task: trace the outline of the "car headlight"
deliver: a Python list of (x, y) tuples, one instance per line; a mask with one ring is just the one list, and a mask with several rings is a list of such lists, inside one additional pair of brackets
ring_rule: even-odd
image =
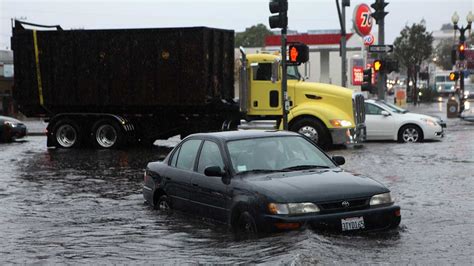
[(388, 192), (386, 193), (380, 194), (372, 196), (372, 197), (369, 204), (371, 205), (369, 206), (374, 206), (378, 205), (394, 203), (393, 202), (390, 192)]
[(320, 210), (315, 204), (311, 203), (291, 203), (283, 204), (275, 203), (271, 203), (269, 204), (268, 205), (268, 209), (271, 214), (276, 214), (293, 215), (311, 213), (316, 213), (320, 211)]
[(431, 119), (421, 118), (421, 122), (422, 121), (430, 126), (436, 126), (438, 125), (437, 122)]
[(441, 91), (442, 90), (442, 86), (438, 86), (438, 91)]
[(351, 127), (352, 125), (353, 124), (349, 121), (340, 119), (333, 119), (335, 120), (330, 120), (331, 125), (335, 127)]
[(5, 125), (9, 126), (13, 128), (17, 126), (18, 125), (14, 122), (10, 121), (6, 120), (8, 121), (4, 121), (4, 125)]

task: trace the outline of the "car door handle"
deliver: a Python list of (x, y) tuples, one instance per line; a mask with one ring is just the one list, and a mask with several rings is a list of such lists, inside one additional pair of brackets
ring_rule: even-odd
[(195, 187), (199, 187), (199, 185), (194, 183), (192, 185)]

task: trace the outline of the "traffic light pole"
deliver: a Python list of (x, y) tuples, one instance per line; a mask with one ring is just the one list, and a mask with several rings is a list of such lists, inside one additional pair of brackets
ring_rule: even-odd
[(287, 51), (287, 29), (285, 26), (281, 31), (281, 49), (282, 53), (281, 57), (282, 67), (282, 81), (281, 86), (282, 94), (281, 98), (282, 104), (282, 114), (283, 130), (288, 130), (288, 106), (287, 83), (287, 61), (286, 57)]
[[(378, 99), (383, 100), (385, 100), (385, 94), (386, 74), (384, 70), (377, 75), (380, 75), (377, 80), (378, 95)], [(385, 44), (384, 39), (385, 34), (384, 31), (384, 16), (382, 16), (382, 17), (378, 22), (378, 43), (379, 45), (383, 45)], [(379, 55), (379, 59), (383, 59), (383, 55)], [(381, 0), (382, 5), (383, 7), (384, 1), (385, 0)]]
[(464, 72), (462, 68), (459, 72), (460, 86), (460, 106), (459, 110), (460, 114), (464, 111)]

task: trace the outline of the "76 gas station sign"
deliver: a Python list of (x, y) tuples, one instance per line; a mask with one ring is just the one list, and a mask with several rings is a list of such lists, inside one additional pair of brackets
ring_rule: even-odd
[(363, 37), (370, 34), (372, 27), (373, 23), (372, 22), (371, 11), (370, 7), (366, 4), (359, 4), (354, 8), (354, 12), (353, 17), (354, 28), (358, 34), (362, 37)]

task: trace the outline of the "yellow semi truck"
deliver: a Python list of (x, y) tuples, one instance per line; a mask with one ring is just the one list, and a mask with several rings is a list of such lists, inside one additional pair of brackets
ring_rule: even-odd
[[(365, 138), (365, 123), (364, 96), (349, 89), (329, 84), (305, 82), (295, 65), (289, 65), (287, 69), (289, 112), (288, 116), (289, 130), (301, 133), (312, 139), (321, 146), (326, 146), (330, 144), (350, 144), (363, 142)], [(241, 48), (240, 86), (239, 91), (241, 112), (246, 116), (243, 128), (262, 127), (268, 126), (281, 129), (282, 123), (281, 77), (282, 73), (279, 55), (264, 53), (246, 55), (245, 50)], [(259, 125), (257, 121), (267, 121)], [(273, 119), (274, 123), (267, 120)]]

